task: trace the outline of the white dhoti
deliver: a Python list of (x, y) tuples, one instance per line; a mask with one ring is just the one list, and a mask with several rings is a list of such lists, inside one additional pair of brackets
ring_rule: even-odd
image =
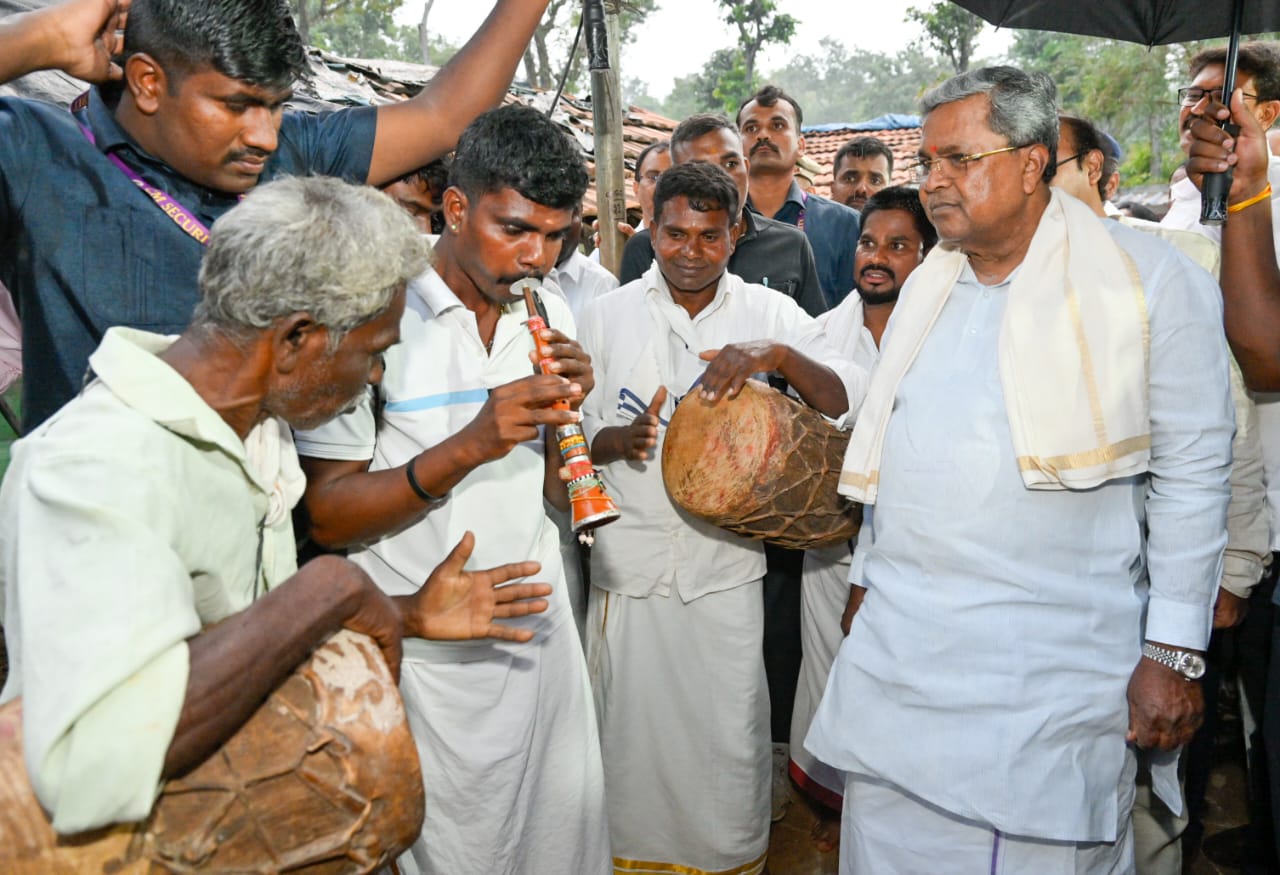
[(802, 579), (801, 633), (802, 655), (792, 716), (789, 772), (793, 780), (809, 795), (836, 811), (840, 811), (844, 784), (844, 773), (820, 761), (805, 749), (803, 743), (826, 686), (830, 670), (844, 637), (840, 622), (849, 597), (850, 585), (848, 581), (852, 552), (849, 544), (843, 543), (835, 546), (809, 550), (805, 552)]
[(597, 698), (615, 873), (680, 872), (689, 875), (755, 875), (763, 870), (769, 838), (771, 760), (768, 693), (762, 657), (763, 611), (760, 580), (683, 602), (678, 595), (632, 598), (594, 589), (588, 619), (589, 661)]
[(840, 875), (897, 875), (989, 873), (999, 875), (1130, 875), (1134, 872), (1133, 838), (1128, 819), (1133, 800), (1136, 759), (1130, 748), (1120, 775), (1117, 841), (1077, 843), (1008, 835), (984, 824), (953, 815), (892, 784), (863, 775), (849, 774), (846, 779), (841, 834)]
[(404, 875), (548, 875), (552, 873), (609, 873), (611, 857), (604, 811), (602, 771), (589, 683), (575, 625), (566, 619), (512, 654), (489, 649), (490, 658), (464, 662), (415, 660), (409, 640), (402, 668), (401, 690), (421, 762), (426, 794), (426, 816), (421, 838), (398, 862)]

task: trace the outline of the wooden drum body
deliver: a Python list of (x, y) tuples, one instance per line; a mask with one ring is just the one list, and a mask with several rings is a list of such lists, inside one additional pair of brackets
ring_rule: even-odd
[(10, 875), (178, 873), (368, 873), (386, 864), (418, 838), (425, 810), (420, 766), (398, 691), (377, 646), (366, 636), (342, 630), (321, 646), (213, 756), (182, 778), (167, 782), (146, 823), (120, 825), (69, 838), (56, 836), (34, 795), (21, 757), (21, 699), (0, 707), (0, 871)]
[(662, 470), (667, 491), (676, 504), (693, 515), (735, 533), (790, 548), (804, 549), (838, 543), (855, 536), (861, 523), (861, 507), (838, 496), (837, 485), (850, 434), (833, 427), (818, 412), (756, 380), (749, 380), (737, 398), (709, 404), (692, 391), (680, 402), (670, 422), (663, 447)]

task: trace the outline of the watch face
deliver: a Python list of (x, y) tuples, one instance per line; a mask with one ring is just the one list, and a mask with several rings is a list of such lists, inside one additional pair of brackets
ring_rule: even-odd
[(1199, 655), (1190, 653), (1184, 653), (1179, 661), (1178, 669), (1184, 676), (1190, 680), (1199, 679), (1205, 673), (1206, 667), (1205, 660)]

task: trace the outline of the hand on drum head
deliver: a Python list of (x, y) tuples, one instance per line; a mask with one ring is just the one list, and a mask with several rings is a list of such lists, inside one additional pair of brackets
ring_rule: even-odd
[(769, 341), (752, 341), (744, 343), (730, 344), (718, 350), (709, 350), (701, 353), (700, 358), (710, 363), (702, 378), (699, 391), (702, 398), (713, 403), (722, 398), (734, 399), (741, 391), (747, 380), (755, 374), (772, 372), (780, 368), (786, 360), (787, 346)]
[(509, 564), (481, 571), (465, 571), (464, 567), (474, 548), (475, 537), (468, 531), (445, 560), (435, 569), (419, 591), (413, 595), (394, 598), (403, 618), (405, 635), (436, 640), (467, 640), (487, 637), (524, 643), (533, 637), (533, 630), (513, 628), (493, 621), (497, 619), (512, 619), (546, 611), (548, 604), (544, 597), (550, 594), (551, 586), (541, 583), (502, 584), (514, 579), (531, 576), (540, 570), (540, 563), (529, 561)]
[(546, 357), (553, 360), (549, 366), (549, 372), (568, 379), (581, 387), (580, 393), (569, 401), (573, 409), (577, 409), (581, 402), (594, 386), (594, 375), (591, 365), (591, 359), (579, 343), (556, 329), (548, 328), (539, 333), (539, 347), (529, 355), (535, 366), (540, 366), (540, 360)]

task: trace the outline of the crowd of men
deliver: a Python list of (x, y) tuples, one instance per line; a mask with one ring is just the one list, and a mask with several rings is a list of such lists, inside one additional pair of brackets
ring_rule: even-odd
[[(786, 773), (819, 814), (814, 844), (838, 851), (842, 873), (1177, 873), (1197, 841), (1217, 690), (1232, 653), (1258, 726), (1250, 798), (1259, 866), (1272, 862), (1268, 775), (1280, 779), (1279, 673), (1268, 567), (1280, 541), (1280, 400), (1280, 301), (1273, 213), (1280, 170), (1265, 135), (1280, 113), (1280, 47), (1256, 42), (1241, 49), (1237, 92), (1223, 95), (1224, 52), (1200, 52), (1179, 95), (1185, 165), (1162, 223), (1120, 215), (1119, 144), (1087, 120), (1060, 112), (1053, 82), (1006, 66), (961, 73), (922, 95), (922, 144), (909, 168), (875, 137), (854, 138), (835, 154), (830, 199), (802, 186), (803, 107), (775, 85), (743, 96), (736, 115), (696, 113), (634, 161), (640, 215), (616, 278), (580, 250), (588, 166), (578, 144), (538, 110), (498, 105), (547, 3), (499, 0), (477, 33), (414, 99), (314, 116), (283, 109), (308, 64), (284, 0), (68, 0), (0, 21), (0, 81), (57, 68), (94, 84), (69, 107), (0, 98), (0, 275), (21, 326), (24, 431), (0, 490), (0, 605), (10, 668), (0, 701), (23, 697), (25, 768), (54, 829), (67, 836), (148, 817), (161, 785), (207, 759), (310, 652), (341, 627), (371, 635), (398, 679), (428, 798), (420, 837), (396, 862), (400, 872), (439, 875), (658, 872), (785, 875), (768, 861), (777, 743), (790, 741)], [(863, 507), (857, 541), (803, 552), (766, 546), (689, 516), (665, 492), (661, 458), (668, 425), (682, 400), (726, 404), (761, 376), (851, 434), (838, 491)], [(620, 515), (584, 556), (570, 533), (556, 428), (579, 424)], [(1234, 169), (1226, 227), (1199, 225), (1197, 200), (1204, 173)], [(532, 277), (547, 328), (531, 336), (515, 285)]]

